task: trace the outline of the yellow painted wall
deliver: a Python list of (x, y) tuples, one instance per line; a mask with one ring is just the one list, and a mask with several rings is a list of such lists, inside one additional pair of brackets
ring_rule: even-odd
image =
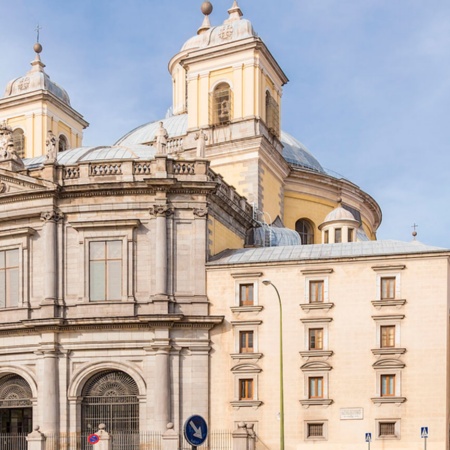
[(234, 249), (243, 248), (244, 240), (242, 239), (223, 224), (214, 218), (210, 216), (208, 221), (209, 241), (210, 239), (209, 251), (210, 255), (214, 255), (224, 250), (229, 249)]

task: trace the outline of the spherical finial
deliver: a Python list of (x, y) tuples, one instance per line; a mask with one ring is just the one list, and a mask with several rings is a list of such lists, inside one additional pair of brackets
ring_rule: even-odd
[(39, 54), (42, 52), (42, 46), (41, 44), (37, 42), (37, 43), (33, 45), (35, 46), (33, 48), (36, 53)]
[(413, 230), (412, 235), (414, 238), (417, 236), (417, 232), (415, 231), (414, 232)]
[(204, 1), (202, 5), (201, 6), (201, 12), (205, 15), (209, 15), (211, 14), (213, 10), (213, 6), (210, 1)]

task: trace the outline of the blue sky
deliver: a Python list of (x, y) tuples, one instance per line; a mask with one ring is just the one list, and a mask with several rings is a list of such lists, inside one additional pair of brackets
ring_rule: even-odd
[[(239, 4), (290, 79), (284, 90), (282, 117), (282, 127), (303, 142), (325, 167), (345, 176), (375, 198), (383, 209), (383, 222), (378, 233), (378, 239), (410, 240), (413, 222), (418, 224), (418, 240), (431, 245), (450, 247), (450, 111), (450, 1), (442, 0), (240, 0)], [(143, 123), (163, 118), (171, 103), (171, 83), (166, 64), (202, 23), (201, 0), (64, 0), (0, 0), (4, 14), (1, 27), (0, 90), (10, 79), (23, 75), (34, 57), (32, 47), (36, 38), (35, 28), (38, 21), (42, 27), (40, 40), (44, 48), (42, 58), (49, 76), (68, 91), (72, 104), (90, 123), (84, 138), (84, 145), (111, 144), (128, 131)], [(212, 0), (214, 8), (211, 18), (213, 26), (222, 23), (233, 0)]]

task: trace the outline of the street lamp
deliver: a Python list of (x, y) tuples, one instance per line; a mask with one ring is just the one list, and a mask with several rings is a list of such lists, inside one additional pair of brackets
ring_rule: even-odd
[(273, 287), (277, 295), (279, 304), (279, 322), (280, 320), (279, 329), (279, 342), (280, 346), (279, 350), (280, 356), (280, 413), (280, 450), (284, 450), (284, 393), (283, 370), (283, 331), (282, 324), (283, 326), (282, 308), (282, 304), (280, 295), (278, 290), (276, 286), (269, 280), (263, 280), (262, 283), (267, 286), (270, 285)]

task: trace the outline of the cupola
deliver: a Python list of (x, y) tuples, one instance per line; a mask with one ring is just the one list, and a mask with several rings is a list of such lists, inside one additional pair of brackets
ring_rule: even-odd
[(44, 69), (45, 65), (42, 61), (40, 55), (43, 49), (38, 41), (34, 46), (35, 58), (31, 63), (31, 69), (23, 76), (14, 79), (7, 84), (4, 95), (0, 100), (0, 122), (5, 121), (12, 130), (12, 136), (16, 153), (22, 158), (38, 156), (45, 154), (45, 143), (48, 133), (52, 132), (56, 137), (58, 150), (62, 151), (67, 149), (81, 146), (83, 130), (89, 125), (78, 112), (71, 107), (69, 96), (66, 91), (56, 83), (52, 81)]
[(322, 233), (322, 243), (326, 244), (331, 243), (344, 243), (357, 241), (356, 240), (357, 231), (359, 227), (359, 223), (355, 218), (352, 213), (341, 206), (339, 206), (329, 213), (325, 218), (324, 222), (318, 226)]

